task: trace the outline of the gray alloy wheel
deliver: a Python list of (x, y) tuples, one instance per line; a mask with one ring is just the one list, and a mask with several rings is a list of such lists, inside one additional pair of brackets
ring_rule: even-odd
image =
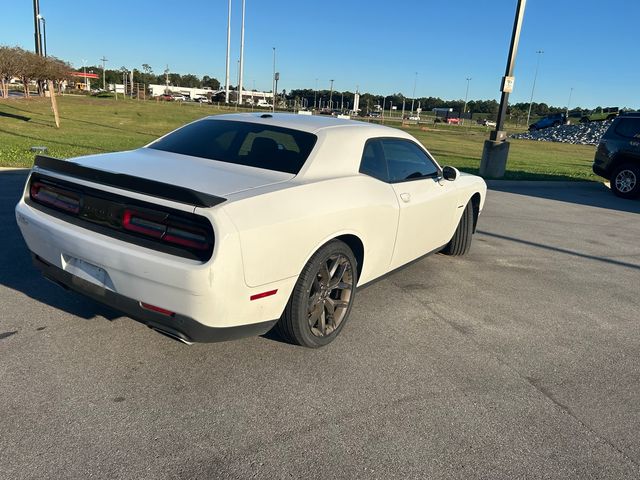
[(350, 248), (341, 240), (332, 240), (317, 251), (306, 264), (298, 279), (284, 312), (275, 328), (282, 338), (292, 343), (308, 347), (315, 348), (328, 344), (337, 336), (346, 323), (354, 300), (357, 281), (357, 262)]
[(625, 198), (636, 198), (640, 193), (640, 167), (633, 164), (627, 164), (617, 167), (613, 172), (610, 181), (612, 191), (618, 196)]
[(322, 262), (309, 290), (308, 309), (308, 321), (312, 334), (318, 337), (325, 337), (336, 331), (346, 316), (353, 290), (353, 273), (350, 261), (345, 255), (335, 254)]

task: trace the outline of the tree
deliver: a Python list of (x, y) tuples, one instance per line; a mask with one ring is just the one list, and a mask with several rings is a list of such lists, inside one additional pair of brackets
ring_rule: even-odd
[(0, 46), (0, 82), (1, 86), (0, 95), (3, 99), (8, 97), (8, 84), (13, 76), (18, 76), (19, 70), (18, 51), (24, 51), (18, 47), (14, 47)]
[(209, 88), (213, 90), (218, 90), (220, 87), (220, 81), (215, 78), (210, 77), (206, 75), (202, 77), (202, 86), (205, 87)]

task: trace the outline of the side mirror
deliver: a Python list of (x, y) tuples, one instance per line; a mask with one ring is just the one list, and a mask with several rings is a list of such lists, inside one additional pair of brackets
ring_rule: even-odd
[(445, 166), (442, 171), (442, 175), (445, 180), (451, 181), (455, 181), (460, 175), (460, 173), (458, 169), (454, 167), (450, 166)]

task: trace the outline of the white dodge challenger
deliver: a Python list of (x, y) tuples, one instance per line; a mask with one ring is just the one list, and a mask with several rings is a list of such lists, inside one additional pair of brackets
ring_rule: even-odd
[(441, 251), (454, 256), (467, 253), (485, 199), (486, 185), (481, 178), (439, 165), (424, 147), (408, 133), (388, 127), (326, 117), (285, 114), (228, 114), (201, 119), (172, 132), (142, 148), (132, 151), (85, 156), (66, 161), (38, 156), (16, 209), (16, 219), (36, 265), (49, 280), (109, 305), (163, 333), (186, 343), (216, 341), (265, 333), (274, 326), (287, 341), (313, 348), (330, 343), (345, 325), (359, 287), (429, 253)]

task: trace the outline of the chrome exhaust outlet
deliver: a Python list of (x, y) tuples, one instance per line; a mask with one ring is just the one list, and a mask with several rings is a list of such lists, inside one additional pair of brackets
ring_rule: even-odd
[(159, 333), (187, 345), (193, 345), (194, 342), (192, 342), (181, 336), (176, 333), (160, 328), (154, 325), (149, 325), (149, 329), (150, 328)]

